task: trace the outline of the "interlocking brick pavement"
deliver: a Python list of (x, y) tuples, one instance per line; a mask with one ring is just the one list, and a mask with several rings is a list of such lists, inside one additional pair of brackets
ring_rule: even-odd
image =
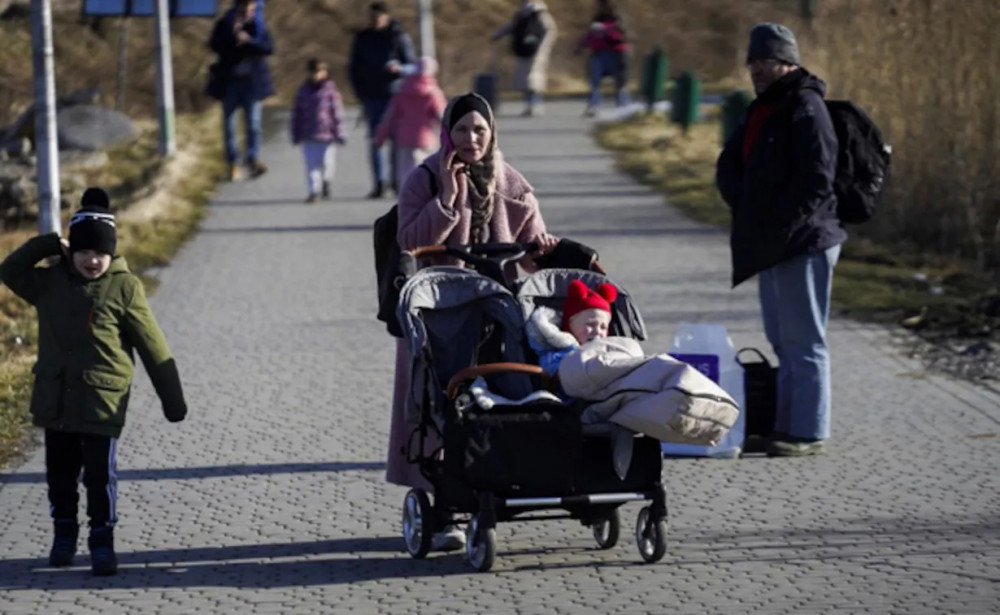
[[(200, 233), (160, 275), (161, 286), (151, 301), (179, 361), (191, 409), (187, 423), (168, 425), (144, 373), (138, 377), (120, 455), (119, 576), (91, 579), (83, 547), (75, 569), (46, 568), (49, 528), (41, 451), (15, 470), (0, 474), (0, 613), (404, 613), (704, 613), (715, 612), (986, 613), (999, 611), (1000, 557), (1000, 396), (984, 388), (927, 375), (896, 349), (897, 337), (882, 328), (835, 318), (831, 326), (835, 412), (831, 455), (807, 459), (665, 460), (670, 520), (667, 555), (661, 563), (641, 566), (630, 532), (639, 505), (624, 506), (622, 541), (613, 551), (598, 551), (589, 530), (571, 521), (502, 524), (498, 529), (498, 560), (493, 572), (478, 575), (455, 553), (413, 562), (403, 551), (399, 520), (403, 489), (383, 483), (394, 344), (376, 320), (370, 223), (390, 206), (359, 199), (368, 190), (363, 133), (357, 129), (339, 156), (333, 201), (305, 206), (300, 155), (279, 131), (263, 150), (272, 172), (260, 180), (221, 186)], [(765, 346), (752, 283), (730, 290), (726, 234), (686, 220), (654, 194), (613, 170), (612, 159), (593, 144), (579, 103), (553, 103), (544, 118), (500, 117), (500, 142), (509, 159), (535, 185), (550, 231), (595, 245), (610, 275), (633, 293), (650, 329), (647, 351), (665, 351), (680, 320), (723, 321), (737, 346)]]

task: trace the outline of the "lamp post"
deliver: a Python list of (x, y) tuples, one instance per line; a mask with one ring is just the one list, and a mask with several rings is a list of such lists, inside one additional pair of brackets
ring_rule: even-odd
[(52, 14), (50, 0), (33, 0), (31, 4), (35, 111), (35, 144), (37, 164), (36, 174), (38, 187), (39, 233), (61, 233), (60, 204), (60, 188), (54, 68), (54, 56), (52, 34)]
[(157, 73), (157, 98), (159, 125), (159, 151), (162, 156), (169, 156), (174, 154), (176, 150), (175, 133), (175, 113), (169, 17), (170, 16), (168, 0), (156, 0), (155, 15), (155, 50)]
[(419, 24), (421, 56), (436, 58), (435, 48), (432, 0), (417, 0), (419, 15)]

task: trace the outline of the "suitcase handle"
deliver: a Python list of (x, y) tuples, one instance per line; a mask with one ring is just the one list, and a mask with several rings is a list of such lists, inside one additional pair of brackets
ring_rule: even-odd
[(762, 363), (768, 367), (772, 367), (770, 363), (766, 357), (759, 349), (752, 347), (746, 347), (737, 351), (736, 356), (736, 360), (741, 366), (745, 367), (746, 365), (740, 358), (741, 354), (748, 351), (754, 353), (760, 359)]

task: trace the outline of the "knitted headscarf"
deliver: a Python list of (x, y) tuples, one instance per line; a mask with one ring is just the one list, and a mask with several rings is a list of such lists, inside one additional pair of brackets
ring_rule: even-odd
[(472, 210), (470, 239), (471, 243), (483, 243), (489, 240), (489, 225), (494, 213), (496, 177), (498, 162), (498, 142), (494, 114), (488, 102), (476, 92), (454, 97), (449, 103), (443, 115), (443, 128), (449, 134), (456, 123), (469, 112), (478, 111), (489, 124), (491, 136), (483, 158), (477, 163), (468, 165), (468, 195)]

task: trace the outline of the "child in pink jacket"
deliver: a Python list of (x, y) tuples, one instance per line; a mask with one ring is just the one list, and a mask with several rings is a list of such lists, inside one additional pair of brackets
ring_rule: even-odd
[(374, 145), (379, 148), (390, 138), (395, 144), (395, 185), (401, 188), (407, 175), (437, 148), (441, 120), (447, 101), (436, 80), (437, 63), (433, 58), (423, 57), (416, 64), (416, 72), (404, 79), (399, 91), (394, 95), (390, 106), (376, 132)]

